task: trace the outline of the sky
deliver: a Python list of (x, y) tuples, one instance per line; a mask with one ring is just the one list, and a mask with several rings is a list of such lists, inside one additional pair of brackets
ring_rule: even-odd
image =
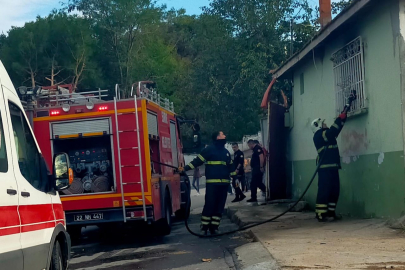
[[(43, 16), (47, 15), (55, 8), (59, 9), (61, 6), (61, 2), (67, 2), (60, 0), (0, 0), (0, 33), (7, 33), (11, 26), (23, 26), (25, 22), (34, 20), (38, 15)], [(211, 0), (158, 0), (158, 4), (166, 4), (169, 9), (173, 7), (177, 9), (181, 8), (185, 8), (188, 14), (201, 14), (201, 6), (207, 6)], [(309, 0), (314, 6), (318, 4), (319, 0)], [(334, 1), (338, 0), (331, 0)]]
[[(61, 2), (65, 2), (67, 1), (55, 0), (0, 0), (0, 33), (5, 33), (13, 26), (23, 26), (25, 22), (35, 20), (37, 15), (44, 16), (48, 15), (54, 8), (61, 9)], [(158, 0), (158, 4), (166, 4), (169, 9), (173, 7), (177, 9), (181, 8), (185, 8), (188, 14), (201, 14), (201, 7), (209, 4), (210, 0)]]

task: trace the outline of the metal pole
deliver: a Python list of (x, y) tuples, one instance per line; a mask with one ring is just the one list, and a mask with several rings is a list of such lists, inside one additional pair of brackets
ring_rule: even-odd
[(266, 158), (266, 187), (267, 185), (266, 190), (267, 190), (266, 195), (266, 201), (269, 200), (270, 200), (270, 166), (269, 167), (270, 162), (269, 157), (271, 153), (270, 152), (270, 112), (271, 114), (270, 106), (271, 102), (269, 100), (268, 105), (268, 112), (267, 131), (268, 133), (266, 145), (267, 145), (267, 150), (268, 155)]

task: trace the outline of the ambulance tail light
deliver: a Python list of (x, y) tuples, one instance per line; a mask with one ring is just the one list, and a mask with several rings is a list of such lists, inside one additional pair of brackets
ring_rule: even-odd
[(51, 110), (50, 113), (51, 116), (55, 116), (60, 115), (60, 111), (58, 110)]
[(97, 109), (100, 111), (107, 111), (108, 110), (108, 106), (101, 106)]

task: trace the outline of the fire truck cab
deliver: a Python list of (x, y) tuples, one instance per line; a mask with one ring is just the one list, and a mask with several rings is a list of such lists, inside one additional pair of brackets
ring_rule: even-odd
[[(75, 93), (71, 87), (52, 87), (32, 89), (27, 101), (27, 114), (31, 116), (33, 129), (47, 163), (51, 165), (53, 153), (67, 152), (74, 172), (74, 180), (69, 188), (60, 192), (62, 202), (66, 215), (67, 227), (73, 238), (79, 236), (82, 227), (89, 225), (100, 225), (123, 222), (140, 221), (157, 224), (161, 234), (170, 234), (172, 214), (182, 215), (186, 214), (186, 189), (184, 185), (189, 185), (188, 181), (175, 172), (174, 168), (184, 165), (179, 125), (174, 112), (173, 103), (163, 98), (155, 91), (153, 82), (139, 82), (133, 85), (130, 98), (122, 98), (117, 84), (114, 100), (106, 100), (109, 96), (109, 90), (101, 90)], [(27, 93), (26, 89), (22, 89), (21, 94)]]

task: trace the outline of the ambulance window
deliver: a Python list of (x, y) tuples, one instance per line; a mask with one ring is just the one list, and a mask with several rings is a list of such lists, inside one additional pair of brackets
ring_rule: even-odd
[(19, 108), (15, 104), (9, 103), (10, 112), (16, 149), (18, 160), (19, 167), (22, 174), (29, 183), (34, 187), (39, 190), (44, 191), (47, 186), (47, 179), (41, 172), (41, 156), (37, 148), (35, 141), (23, 114)]
[(0, 116), (0, 172), (7, 172), (8, 170), (8, 163), (6, 149), (4, 134), (2, 122), (1, 115)]

